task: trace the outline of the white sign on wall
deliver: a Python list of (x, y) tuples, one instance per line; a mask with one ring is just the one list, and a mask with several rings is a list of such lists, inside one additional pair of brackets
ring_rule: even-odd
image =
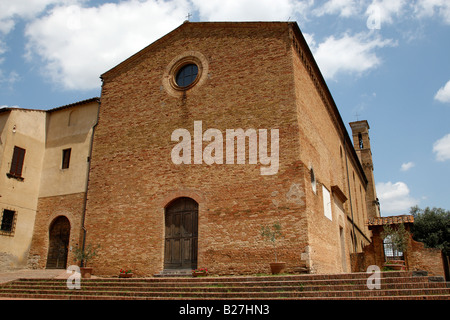
[(331, 203), (330, 192), (323, 186), (322, 185), (323, 195), (324, 214), (328, 219), (330, 219), (332, 222), (332, 218)]

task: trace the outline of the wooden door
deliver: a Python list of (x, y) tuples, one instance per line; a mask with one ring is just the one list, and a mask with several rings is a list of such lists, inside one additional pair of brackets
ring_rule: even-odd
[(51, 269), (65, 269), (67, 265), (67, 260), (68, 250), (70, 235), (70, 222), (66, 217), (60, 216), (55, 219), (52, 223), (50, 227), (49, 234), (49, 247), (46, 268)]
[(198, 205), (193, 199), (187, 198), (179, 198), (174, 201), (166, 208), (165, 219), (165, 250), (164, 269), (193, 269), (197, 268), (198, 227)]

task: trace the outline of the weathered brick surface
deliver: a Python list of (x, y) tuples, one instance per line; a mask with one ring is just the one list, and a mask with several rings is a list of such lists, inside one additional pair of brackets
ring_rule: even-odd
[(86, 193), (77, 193), (65, 195), (39, 198), (37, 207), (36, 220), (34, 228), (33, 237), (29, 253), (28, 260), (29, 267), (40, 269), (45, 268), (47, 260), (49, 244), (49, 229), (53, 221), (60, 216), (64, 216), (69, 220), (71, 228), (69, 247), (73, 249), (68, 252), (67, 265), (76, 264), (74, 261), (73, 250), (74, 247), (81, 244), (81, 227), (83, 204)]
[[(279, 241), (279, 258), (287, 263), (288, 270), (299, 264), (300, 260), (309, 259), (317, 272), (340, 272), (339, 221), (345, 229), (348, 254), (350, 240), (346, 217), (330, 220), (324, 217), (321, 184), (325, 185), (329, 191), (334, 184), (347, 193), (340, 147), (344, 148), (340, 138), (339, 125), (334, 124), (306, 70), (293, 47), (293, 36), (290, 23), (187, 23), (103, 75), (103, 83), (99, 122), (95, 133), (86, 216), (87, 242), (102, 245), (94, 264), (98, 274), (116, 274), (120, 268), (131, 268), (139, 275), (153, 274), (162, 271), (164, 256), (164, 207), (172, 200), (180, 196), (192, 197), (199, 203), (198, 266), (219, 274), (267, 272), (273, 253), (271, 244), (264, 242), (260, 235), (261, 226), (280, 220), (285, 237)], [(259, 165), (204, 164), (176, 165), (171, 161), (171, 150), (177, 143), (170, 140), (174, 129), (185, 128), (193, 135), (193, 121), (202, 121), (203, 129), (216, 128), (225, 135), (226, 129), (279, 129), (280, 143), (280, 164), (278, 174), (269, 176), (260, 175)], [(173, 58), (190, 52), (200, 53), (207, 61), (208, 73), (202, 75), (202, 81), (184, 94), (172, 94), (163, 81)], [(355, 174), (358, 194), (353, 201), (363, 201), (365, 194), (359, 195), (361, 177), (352, 162), (348, 165)], [(312, 163), (319, 183), (317, 193), (312, 193), (309, 170)]]
[(134, 278), (128, 279), (108, 278), (81, 279), (79, 289), (68, 289), (66, 279), (20, 279), (0, 286), (0, 299), (9, 299), (13, 298), (91, 300), (180, 300), (245, 299), (262, 300), (285, 299), (303, 300), (307, 299), (320, 300), (327, 299), (346, 300), (350, 299), (357, 300), (450, 300), (450, 291), (445, 282), (435, 282), (425, 276), (412, 276), (411, 272), (387, 272), (381, 274), (379, 280), (379, 287), (369, 289), (368, 284), (375, 284), (371, 274), (363, 273), (323, 275), (258, 276), (232, 277), (204, 277), (194, 278), (190, 277), (166, 278)]

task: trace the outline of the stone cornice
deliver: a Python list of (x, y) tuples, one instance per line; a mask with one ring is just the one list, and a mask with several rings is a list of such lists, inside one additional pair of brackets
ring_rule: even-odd
[(345, 146), (349, 154), (353, 165), (357, 168), (357, 172), (363, 182), (367, 185), (368, 181), (348, 133), (335, 103), (317, 64), (296, 22), (290, 22), (292, 34), (292, 45), (299, 58), (307, 71), (321, 99), (329, 114), (331, 119)]

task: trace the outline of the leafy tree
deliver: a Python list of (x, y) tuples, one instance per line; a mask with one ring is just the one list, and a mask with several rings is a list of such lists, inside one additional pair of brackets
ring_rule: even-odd
[(381, 235), (384, 241), (387, 237), (388, 238), (393, 250), (394, 256), (398, 256), (399, 253), (405, 253), (408, 247), (408, 241), (410, 234), (405, 228), (403, 223), (394, 228), (389, 225), (384, 225)]
[(439, 208), (429, 208), (421, 209), (417, 206), (415, 206), (410, 209), (410, 213), (414, 216), (414, 223), (412, 228), (413, 238), (415, 240), (424, 243), (426, 247), (440, 249), (444, 251), (445, 255), (450, 256), (450, 211)]
[(80, 261), (80, 266), (82, 267), (86, 267), (88, 262), (89, 261), (94, 257), (97, 255), (97, 251), (100, 247), (100, 245), (98, 245), (94, 248), (91, 244), (89, 244), (83, 249), (84, 248), (75, 247), (74, 254), (74, 261)]

